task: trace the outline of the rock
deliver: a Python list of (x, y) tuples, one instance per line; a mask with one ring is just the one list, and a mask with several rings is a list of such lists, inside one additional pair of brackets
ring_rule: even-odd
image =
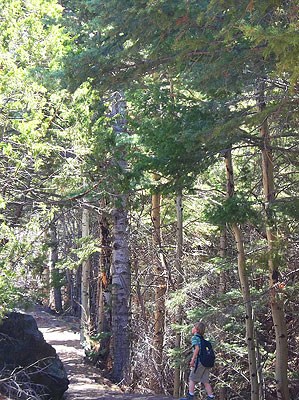
[(9, 391), (9, 395), (19, 399), (35, 398), (30, 396), (35, 393), (37, 398), (57, 400), (61, 399), (64, 393), (68, 389), (69, 381), (65, 369), (54, 348), (44, 340), (43, 335), (38, 329), (35, 319), (30, 315), (13, 312), (4, 317), (0, 326), (0, 363), (1, 375), (8, 378), (0, 386), (0, 391), (5, 394)]

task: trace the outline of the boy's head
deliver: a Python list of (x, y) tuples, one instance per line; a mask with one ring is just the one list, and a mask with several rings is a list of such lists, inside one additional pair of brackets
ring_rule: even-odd
[(194, 334), (198, 333), (198, 334), (203, 336), (205, 332), (205, 325), (204, 323), (200, 321), (200, 322), (195, 323), (192, 329), (192, 334)]

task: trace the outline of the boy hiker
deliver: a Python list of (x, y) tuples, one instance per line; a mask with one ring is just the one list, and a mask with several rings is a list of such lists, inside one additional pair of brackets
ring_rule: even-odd
[(208, 396), (206, 400), (214, 399), (213, 391), (211, 386), (209, 382), (209, 377), (210, 369), (214, 364), (215, 357), (214, 352), (210, 343), (203, 338), (205, 331), (205, 324), (202, 322), (197, 322), (192, 329), (192, 340), (193, 354), (190, 363), (189, 388), (189, 391), (186, 397), (179, 400), (192, 400), (195, 398), (194, 395), (195, 387), (196, 383), (202, 383), (204, 386)]

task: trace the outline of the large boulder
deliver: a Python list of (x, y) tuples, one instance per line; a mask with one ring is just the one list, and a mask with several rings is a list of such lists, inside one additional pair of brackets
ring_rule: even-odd
[(11, 397), (20, 399), (26, 399), (30, 398), (60, 400), (68, 387), (69, 381), (65, 369), (54, 348), (44, 340), (43, 335), (38, 329), (35, 319), (30, 315), (13, 312), (6, 315), (3, 319), (0, 325), (0, 368), (2, 377), (7, 378), (1, 381), (0, 390)]

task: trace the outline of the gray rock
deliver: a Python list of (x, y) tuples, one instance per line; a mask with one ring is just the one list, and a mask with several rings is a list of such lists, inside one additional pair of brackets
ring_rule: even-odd
[[(60, 400), (65, 392), (68, 388), (69, 381), (65, 369), (54, 348), (44, 340), (43, 335), (38, 329), (35, 319), (30, 315), (13, 312), (8, 314), (4, 317), (0, 326), (0, 367), (2, 377), (7, 377), (0, 386), (0, 390), (5, 394), (9, 391), (10, 397), (29, 399), (30, 398)], [(32, 397), (34, 393), (37, 397)]]

